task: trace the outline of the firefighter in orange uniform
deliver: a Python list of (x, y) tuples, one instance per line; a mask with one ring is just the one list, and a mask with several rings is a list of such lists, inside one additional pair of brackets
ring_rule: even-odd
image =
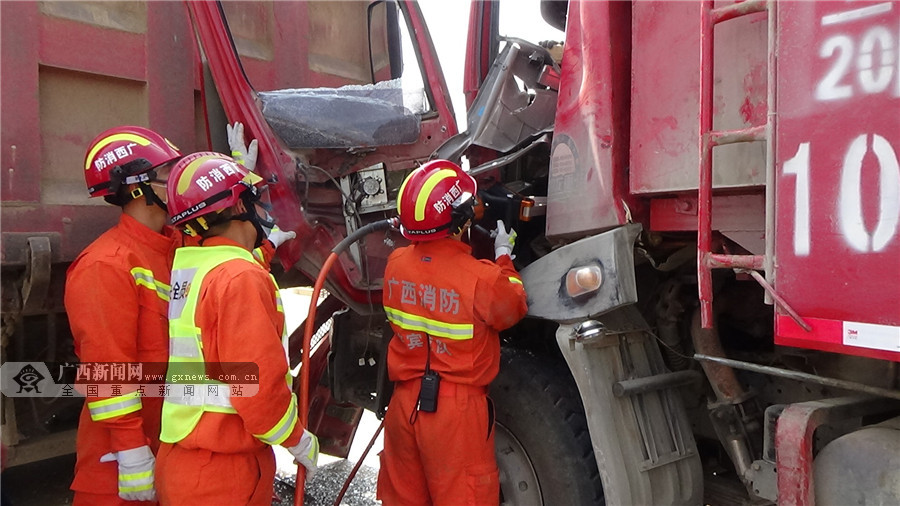
[(413, 242), (410, 246), (395, 250), (388, 259), (384, 277), (384, 307), (394, 333), (388, 349), (388, 372), (395, 386), (385, 419), (385, 435), (378, 484), (378, 496), (385, 506), (406, 505), (428, 505), (498, 504), (499, 482), (494, 450), (493, 409), (486, 390), (499, 371), (500, 351), (499, 332), (516, 324), (527, 312), (525, 289), (511, 259), (516, 232), (507, 232), (500, 221), (495, 242), (495, 262), (474, 259), (469, 246), (459, 240), (474, 220), (476, 182), (456, 165), (446, 160), (433, 160), (411, 173), (401, 187), (397, 202), (402, 234)]
[[(80, 254), (67, 270), (65, 303), (78, 357), (84, 363), (165, 363), (168, 355), (167, 329), (168, 279), (174, 250), (180, 241), (175, 231), (166, 226), (165, 181), (172, 163), (181, 157), (179, 151), (162, 136), (145, 128), (125, 126), (104, 131), (90, 144), (85, 160), (85, 178), (91, 197), (103, 196), (106, 201), (123, 208), (118, 224), (103, 234)], [(133, 387), (110, 397), (87, 397), (79, 422), (75, 476), (72, 485), (75, 505), (122, 504), (128, 501), (154, 501), (153, 475), (154, 457), (158, 444), (162, 397), (141, 397)]]
[[(274, 225), (261, 198), (264, 194), (263, 180), (228, 157), (214, 153), (195, 153), (180, 160), (172, 170), (167, 191), (173, 225), (200, 237), (200, 246), (178, 248), (173, 265), (169, 313), (169, 362), (162, 418), (161, 444), (156, 471), (158, 493), (162, 504), (271, 504), (276, 464), (271, 445), (284, 445), (312, 476), (318, 454), (318, 439), (298, 423), (297, 401), (290, 388), (283, 310), (276, 283), (267, 270), (254, 261), (250, 251), (265, 239), (265, 229)], [(240, 363), (256, 363), (258, 392), (248, 396), (252, 380)], [(185, 372), (192, 376), (209, 375), (210, 381), (194, 385), (178, 381)], [(220, 382), (214, 370), (243, 379), (247, 384)]]
[[(195, 241), (167, 226), (166, 182), (170, 168), (181, 156), (177, 148), (161, 135), (143, 127), (123, 126), (110, 129), (97, 136), (89, 146), (85, 161), (85, 179), (91, 197), (101, 197), (124, 210), (118, 224), (105, 233), (81, 253), (69, 268), (66, 283), (65, 303), (79, 359), (86, 364), (157, 364), (163, 373), (168, 356), (168, 330), (167, 313), (170, 271), (176, 247)], [(130, 389), (112, 397), (88, 398), (79, 422), (75, 476), (72, 485), (75, 504), (123, 504), (129, 501), (155, 501), (153, 482), (154, 456), (158, 450), (162, 399), (158, 392), (147, 392), (142, 397)], [(257, 148), (255, 139), (248, 147), (244, 145), (243, 124), (228, 125), (228, 139), (233, 155), (252, 170), (256, 160)], [(295, 236), (295, 232), (285, 232), (275, 228), (262, 247), (254, 251), (255, 258), (267, 268), (278, 245)]]

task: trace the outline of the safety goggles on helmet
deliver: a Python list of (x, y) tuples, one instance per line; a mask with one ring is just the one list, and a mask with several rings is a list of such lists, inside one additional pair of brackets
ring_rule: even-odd
[[(265, 237), (268, 237), (277, 223), (276, 218), (271, 215), (272, 207), (270, 203), (261, 199), (255, 203), (263, 209), (262, 215), (257, 212), (254, 219), (255, 223), (259, 225)], [(264, 196), (269, 192), (264, 192)]]
[(84, 165), (85, 182), (91, 197), (116, 195), (120, 187), (124, 185), (146, 183), (156, 178), (154, 170), (181, 157), (179, 150), (163, 136), (146, 128), (134, 126), (121, 126), (104, 131), (91, 142), (86, 153)]
[(475, 180), (454, 163), (446, 160), (433, 160), (412, 172), (401, 186), (398, 198), (398, 208), (402, 235), (410, 240), (423, 241), (434, 240), (458, 233), (467, 222), (473, 218), (477, 186)]

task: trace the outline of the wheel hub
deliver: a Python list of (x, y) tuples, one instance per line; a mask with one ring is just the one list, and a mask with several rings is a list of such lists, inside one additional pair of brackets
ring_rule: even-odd
[(523, 446), (509, 430), (500, 423), (495, 423), (495, 441), (497, 464), (498, 464), (501, 496), (501, 505), (506, 506), (542, 505), (543, 503), (538, 479), (533, 465)]

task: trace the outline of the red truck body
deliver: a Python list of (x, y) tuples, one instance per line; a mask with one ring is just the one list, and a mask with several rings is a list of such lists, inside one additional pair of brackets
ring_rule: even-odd
[[(852, 479), (846, 471), (867, 458), (847, 449), (868, 439), (877, 430), (863, 425), (842, 432), (829, 449), (827, 431), (851, 417), (874, 415), (863, 401), (839, 399), (833, 391), (882, 396), (887, 404), (880, 416), (896, 415), (897, 379), (895, 362), (900, 358), (900, 173), (897, 152), (900, 141), (900, 60), (897, 4), (892, 2), (569, 2), (545, 2), (545, 19), (567, 32), (559, 69), (555, 115), (543, 128), (553, 136), (546, 159), (546, 194), (539, 194), (537, 180), (515, 181), (530, 169), (516, 150), (541, 157), (526, 138), (513, 150), (498, 149), (471, 114), (484, 105), (470, 95), (469, 131), (479, 132), (472, 144), (501, 151), (493, 163), (509, 172), (489, 173), (511, 188), (525, 188), (546, 200), (542, 256), (522, 270), (532, 315), (558, 321), (556, 339), (579, 386), (607, 500), (613, 503), (691, 503), (697, 469), (687, 465), (666, 471), (660, 461), (691, 458), (662, 436), (641, 413), (653, 397), (644, 392), (678, 381), (677, 373), (696, 369), (683, 361), (693, 352), (709, 384), (707, 407), (698, 410), (689, 388), (680, 391), (703, 461), (706, 501), (727, 501), (711, 473), (705, 443), (717, 438), (750, 497), (787, 504), (842, 503), (859, 496), (895, 502), (894, 494), (870, 481)], [(615, 336), (629, 327), (613, 316), (634, 301), (646, 320), (630, 317), (631, 328), (650, 328), (669, 371), (648, 375), (627, 364), (639, 360), (626, 350), (598, 352), (597, 325), (584, 325), (594, 316)], [(490, 47), (484, 22), (470, 29), (466, 89), (495, 90), (478, 48)], [(566, 281), (578, 267), (596, 264), (617, 289), (598, 288), (595, 303), (581, 295), (566, 299)], [(622, 471), (607, 455), (628, 455), (644, 453), (631, 464), (683, 481), (682, 491), (662, 491), (663, 478)], [(604, 242), (601, 238), (632, 226), (641, 223), (633, 266), (623, 267), (623, 255), (595, 253), (634, 239), (628, 233)], [(885, 433), (885, 452), (873, 454), (866, 471), (882, 477), (894, 463), (898, 432)], [(475, 149), (467, 152), (485, 180), (491, 156)], [(535, 97), (550, 81), (530, 81), (520, 76)], [(641, 433), (632, 447), (621, 434), (636, 425)], [(533, 62), (541, 60), (541, 49), (520, 43)], [(634, 291), (622, 274), (631, 267), (638, 273)], [(806, 383), (807, 395), (796, 391), (786, 377)], [(496, 6), (472, 10), (488, 20)], [(699, 428), (709, 416), (716, 436)], [(680, 280), (669, 273), (688, 270), (694, 273)], [(826, 388), (809, 397), (811, 384)], [(680, 418), (667, 413), (670, 429)], [(508, 114), (525, 118), (524, 107)], [(630, 396), (633, 407), (618, 404)], [(612, 420), (598, 414), (613, 410)]]
[[(717, 129), (726, 130), (765, 124), (767, 117), (767, 77), (775, 78), (777, 123), (774, 145), (777, 176), (774, 232), (775, 260), (770, 277), (778, 292), (813, 328), (806, 332), (781, 310), (775, 317), (777, 343), (897, 361), (900, 356), (900, 258), (897, 152), (900, 116), (885, 111), (896, 111), (900, 82), (896, 50), (896, 5), (878, 3), (846, 9), (840, 3), (787, 3), (779, 5), (776, 38), (778, 57), (770, 77), (767, 68), (767, 15), (761, 11), (716, 27), (714, 112)], [(686, 30), (699, 22), (700, 4), (636, 2), (632, 11), (631, 83), (606, 77), (629, 74), (628, 63), (609, 41), (615, 28), (627, 25), (627, 9), (613, 2), (604, 8), (586, 3), (569, 12), (569, 23), (593, 28), (579, 32), (569, 30), (554, 132), (556, 141), (551, 168), (547, 234), (562, 235), (625, 224), (625, 201), (634, 217), (660, 232), (696, 229), (698, 144), (700, 30)], [(723, 146), (715, 159), (713, 209), (714, 229), (731, 232), (753, 253), (762, 254), (765, 238), (765, 145)], [(579, 169), (590, 168), (580, 180), (570, 181), (574, 151)]]
[[(209, 147), (206, 121), (201, 121), (204, 104), (198, 92), (203, 86), (198, 54), (184, 5), (176, 3), (125, 3), (93, 4), (86, 2), (4, 2), (0, 8), (2, 19), (2, 57), (0, 61), (0, 95), (3, 112), (0, 155), (4, 169), (2, 179), (2, 234), (3, 362), (35, 360), (62, 363), (76, 361), (62, 303), (66, 267), (82, 249), (117, 221), (119, 212), (99, 199), (92, 201), (87, 198), (82, 170), (86, 146), (100, 131), (118, 124), (148, 125), (163, 133), (179, 146), (189, 150)], [(7, 465), (18, 465), (74, 451), (74, 430), (82, 399), (15, 399), (3, 396), (3, 444), (10, 448)]]
[[(897, 112), (900, 89), (898, 14), (896, 4), (874, 3), (849, 6), (827, 3), (805, 6), (785, 4), (779, 14), (787, 28), (782, 29), (779, 44), (778, 88), (799, 90), (778, 96), (777, 164), (781, 169), (776, 190), (777, 207), (775, 238), (776, 256), (775, 277), (778, 289), (813, 329), (805, 333), (783, 313), (776, 314), (776, 341), (781, 344), (900, 361), (900, 166), (900, 115), (887, 112)], [(791, 30), (789, 26), (807, 24), (817, 27), (815, 31)], [(817, 50), (820, 58), (809, 58), (810, 47)]]
[[(118, 120), (154, 126), (183, 148), (208, 146), (205, 125), (195, 122), (195, 110), (203, 105), (195, 100), (194, 91), (202, 87), (198, 56), (183, 5), (170, 3), (153, 6), (120, 3), (101, 7), (77, 3), (56, 3), (12, 2), (3, 4), (3, 26), (2, 95), (4, 115), (2, 134), (3, 152), (3, 265), (24, 264), (25, 243), (14, 234), (45, 233), (52, 238), (54, 261), (71, 261), (84, 247), (117, 220), (114, 210), (84, 198), (82, 173), (74, 169), (83, 158), (85, 147), (98, 132), (96, 126)], [(182, 43), (156, 35), (164, 30)]]

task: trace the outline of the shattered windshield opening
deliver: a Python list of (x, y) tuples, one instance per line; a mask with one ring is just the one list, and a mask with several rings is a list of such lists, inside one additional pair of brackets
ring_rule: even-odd
[(408, 96), (402, 88), (400, 78), (371, 85), (350, 85), (334, 89), (324, 88), (283, 90), (259, 93), (263, 114), (270, 125), (289, 148), (323, 148), (392, 145), (410, 143), (418, 139), (420, 128), (419, 114), (424, 112), (421, 100), (415, 109), (409, 108), (417, 105), (404, 100)]

